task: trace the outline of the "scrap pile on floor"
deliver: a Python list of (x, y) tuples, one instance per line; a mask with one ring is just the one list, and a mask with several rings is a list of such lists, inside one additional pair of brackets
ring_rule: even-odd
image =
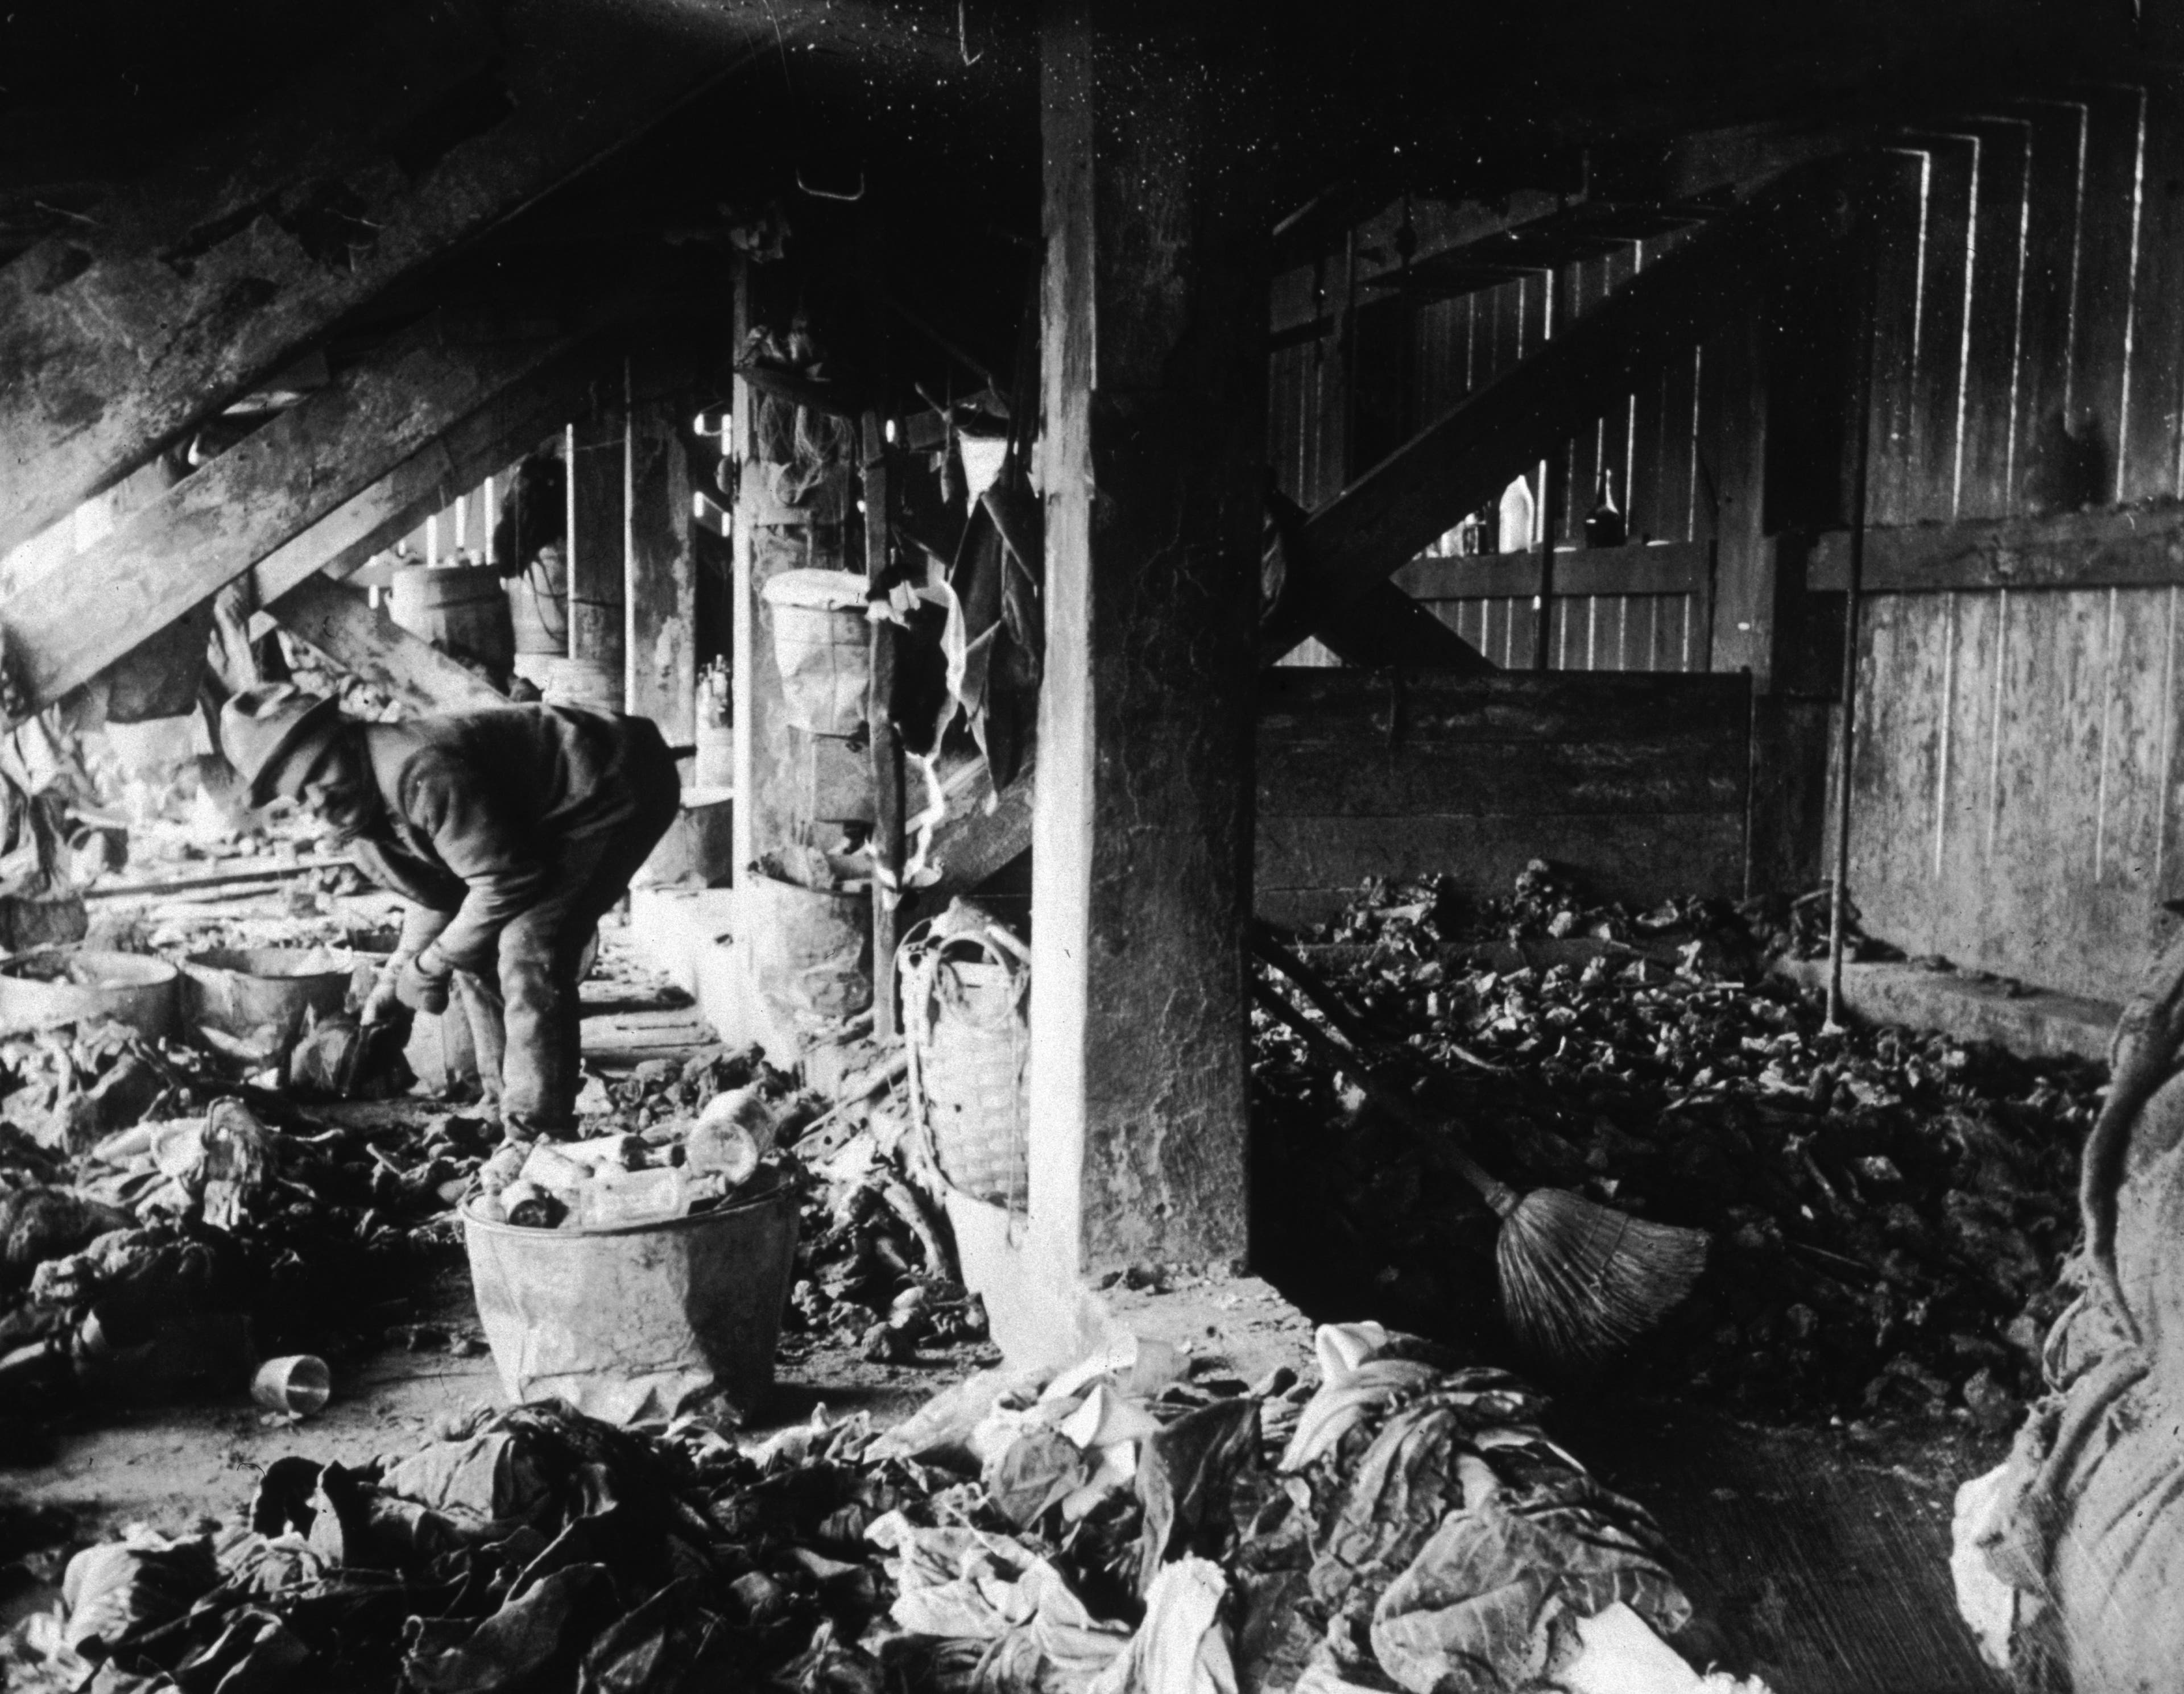
[(797, 1427), (741, 1448), (698, 1421), (627, 1433), (545, 1404), (483, 1416), (415, 1452), (353, 1469), (292, 1456), (267, 1468), (245, 1521), (171, 1539), (147, 1530), (75, 1555), (57, 1611), (29, 1619), (0, 1648), (10, 1688), (126, 1694), (154, 1687), (395, 1686), (460, 1694), (576, 1688), (641, 1694), (764, 1683), (803, 1694), (873, 1694), (883, 1688), (1033, 1694), (1228, 1694), (1228, 1691), (1602, 1686), (1602, 1675), (1652, 1674), (1651, 1688), (1731, 1691), (1752, 1686), (1694, 1675), (1667, 1644), (1691, 1618), (1645, 1513), (1596, 1484), (1536, 1430), (1541, 1402), (1511, 1377), (1442, 1367), (1366, 1325), (1322, 1332), (1323, 1384), (1312, 1394), (1284, 1369), (1254, 1385), (1190, 1368), (1173, 1348), (1144, 1342), (1042, 1382), (987, 1373), (938, 1397), (905, 1424), (877, 1438), (864, 1418)]
[(495, 1139), (482, 1120), (444, 1112), (417, 1112), (371, 1123), (322, 1123), (286, 1101), (253, 1093), (254, 1105), (223, 1090), (209, 1100), (187, 1082), (163, 1095), (153, 1114), (68, 1157), (13, 1133), (0, 1146), (0, 1396), (13, 1417), (58, 1408), (83, 1389), (153, 1397), (199, 1389), (237, 1388), (248, 1376), (248, 1352), (342, 1352), (370, 1339), (376, 1306), (454, 1259), (448, 1211)]
[(343, 1355), (378, 1339), (387, 1304), (460, 1262), (459, 1206), (474, 1195), (489, 1215), (569, 1227), (642, 1221), (665, 1205), (677, 1215), (726, 1198), (765, 1162), (796, 1183), (804, 1217), (788, 1325), (792, 1354), (809, 1338), (838, 1338), (877, 1362), (911, 1362), (921, 1349), (983, 1339), (983, 1310), (961, 1286), (944, 1230), (905, 1175), (900, 1113), (889, 1106), (840, 1116), (798, 1152), (773, 1147), (810, 1126), (823, 1104), (764, 1064), (756, 1050), (644, 1061), (621, 1077), (588, 1080), (583, 1141), (505, 1146), (488, 1119), (419, 1100), (350, 1111), (235, 1085), (209, 1056), (101, 1023), (0, 1042), (0, 1060), (20, 1085), (0, 1101), (0, 1413), (19, 1417), (63, 1408), (83, 1391), (154, 1396), (240, 1390), (248, 1351)]
[[(1828, 1034), (1812, 999), (1761, 971), (1766, 952), (1797, 938), (1786, 903), (1745, 910), (1691, 900), (1641, 915), (1591, 906), (1535, 866), (1508, 902), (1468, 907), (1442, 883), (1373, 889), (1305, 949), (1318, 968), (1386, 1035), (1396, 1077), (1505, 1181), (1574, 1190), (1640, 1218), (1707, 1229), (1714, 1237), (1710, 1270), (1682, 1312), (1618, 1373), (1622, 1384), (1781, 1415), (1955, 1414), (1994, 1433), (2008, 1428), (2038, 1382), (2037, 1346), (2060, 1303), (2056, 1277), (2076, 1233), (2076, 1151), (2097, 1106), (2095, 1068), (2073, 1061), (2022, 1061), (1997, 1049), (1894, 1028)], [(1494, 1331), (1496, 1220), (1448, 1165), (1446, 1136), (1409, 1132), (1370, 1108), (1357, 1085), (1262, 1013), (1256, 1021), (1255, 1107), (1272, 1241), (1306, 1246), (1269, 1273), (1310, 1308), (1374, 1311), (1409, 1327), (1507, 1351)]]

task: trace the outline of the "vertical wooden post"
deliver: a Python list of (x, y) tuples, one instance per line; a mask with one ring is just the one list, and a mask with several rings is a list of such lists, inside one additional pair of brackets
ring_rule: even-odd
[(690, 476), (681, 437), (677, 395), (635, 400), (628, 411), (626, 462), (627, 564), (625, 587), (627, 710), (652, 718), (671, 744), (688, 744), (696, 738), (696, 569), (691, 536), (693, 518)]
[(566, 475), (564, 478), (565, 504), (563, 533), (563, 596), (565, 656), (573, 660), (577, 657), (577, 621), (573, 615), (575, 580), (572, 562), (577, 539), (578, 501), (577, 474), (577, 430), (574, 422), (565, 426), (562, 433), (562, 454)]
[[(731, 510), (732, 591), (730, 606), (730, 690), (732, 784), (731, 830), (734, 884), (744, 884), (755, 857), (752, 799), (755, 788), (755, 759), (752, 737), (755, 604), (749, 502), (741, 495), (741, 471), (750, 461), (755, 418), (754, 397), (750, 385), (739, 375), (733, 379), (730, 411), (724, 421), (723, 454), (738, 466), (738, 493)], [(749, 261), (739, 254), (733, 259), (732, 346), (742, 347), (751, 324)]]
[(638, 550), (634, 531), (637, 503), (635, 484), (635, 419), (633, 414), (633, 380), (631, 360), (626, 354), (621, 364), (621, 642), (624, 660), (621, 686), (625, 710), (638, 711), (636, 673), (638, 664), (638, 640), (634, 625), (639, 598)]
[[(873, 856), (878, 872), (872, 900), (874, 1037), (883, 1042), (899, 1034), (894, 969), (904, 856), (904, 761), (900, 738), (893, 716), (897, 640), (896, 625), (884, 619), (873, 622), (867, 728), (875, 799)], [(866, 411), (861, 421), (861, 456), (866, 570), (870, 593), (883, 593), (889, 561), (890, 482), (883, 426), (877, 411)]]
[(1223, 60), (1234, 44), (1176, 30), (1126, 32), (1113, 0), (1050, 0), (1041, 26), (1046, 255), (1042, 307), (1046, 639), (1034, 822), (1030, 1229), (1043, 1262), (1068, 1275), (1130, 1262), (1227, 1260), (1245, 1249), (1246, 959), (1252, 846), (1254, 645), (1263, 451), (1268, 217)]
[(1825, 1027), (1834, 1030), (1843, 1027), (1841, 991), (1848, 906), (1847, 879), (1851, 849), (1852, 794), (1855, 752), (1856, 691), (1862, 607), (1864, 561), (1869, 510), (1875, 330), (1876, 254), (1869, 231), (1858, 324), (1861, 346), (1857, 384), (1851, 532), (1840, 682), (1840, 722), (1836, 761), (1834, 836), (1831, 855), (1829, 968), (1826, 985)]
[[(1572, 503), (1566, 443), (1556, 441), (1542, 464), (1538, 520), (1540, 546), (1532, 669), (1543, 671), (1551, 668), (1555, 619), (1555, 550), (1557, 534)], [(1568, 307), (1568, 281), (1565, 270), (1558, 266), (1548, 272), (1546, 333), (1550, 337), (1563, 328)]]
[(1710, 450), (1716, 495), (1713, 588), (1712, 660), (1715, 670), (1750, 670), (1755, 692), (1769, 692), (1773, 685), (1780, 631), (1774, 552), (1764, 531), (1764, 502), (1768, 396), (1762, 321), (1755, 309), (1742, 314), (1707, 346), (1703, 381), (1713, 387), (1718, 404), (1708, 410), (1716, 421), (1713, 440), (1699, 443), (1702, 453)]
[(1309, 509), (1332, 497), (1346, 486), (1356, 471), (1349, 460), (1353, 427), (1357, 236), (1353, 226), (1345, 231), (1332, 333), (1323, 344), (1335, 364), (1331, 384), (1323, 380), (1321, 386), (1323, 430), (1317, 476), (1298, 491), (1299, 500)]
[(596, 393), (593, 415), (572, 426), (573, 456), (569, 472), (572, 515), (567, 566), (570, 657), (599, 665), (616, 679), (617, 697), (623, 660), (622, 587), (626, 541), (624, 518), (624, 424), (619, 397)]

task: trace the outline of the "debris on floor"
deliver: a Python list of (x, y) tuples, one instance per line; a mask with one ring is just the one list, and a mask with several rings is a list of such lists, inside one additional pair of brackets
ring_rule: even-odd
[[(1680, 1313), (1617, 1368), (1623, 1389), (1702, 1395), (1730, 1408), (1790, 1417), (1949, 1416), (1995, 1435), (2009, 1428), (2038, 1381), (2038, 1346), (2060, 1304), (2055, 1278), (2075, 1235), (2077, 1149), (2098, 1103), (2096, 1069), (1894, 1028), (1825, 1032), (1818, 1004), (1763, 970), (1769, 955), (1799, 940), (1797, 914), (1825, 904), (1672, 902), (1642, 915), (1593, 905), (1535, 864), (1507, 900), (1472, 906), (1443, 882), (1375, 888), (1300, 946), (1379, 1034), (1383, 1073), (1457, 1129), (1465, 1150), (1510, 1182), (1570, 1188), (1638, 1218), (1706, 1229), (1713, 1238), (1708, 1271)], [(1447, 1136), (1410, 1128), (1371, 1106), (1362, 1085), (1263, 1012), (1255, 1017), (1255, 1105), (1269, 1243), (1298, 1249), (1268, 1274), (1308, 1309), (1346, 1316), (1362, 1310), (1506, 1357), (1509, 1341), (1496, 1331), (1493, 1244), (1498, 1221), (1453, 1168)]]
[[(461, 1260), (462, 1204), (517, 1222), (609, 1228), (688, 1214), (742, 1191), (763, 1163), (788, 1185), (804, 1217), (783, 1357), (799, 1358), (816, 1342), (850, 1346), (874, 1362), (909, 1365), (985, 1335), (983, 1311), (961, 1284), (944, 1220), (917, 1191), (902, 1129), (900, 1053), (879, 1054), (831, 1101), (799, 1088), (758, 1054), (710, 1045), (587, 1068), (582, 1141), (505, 1147), (488, 1113), (444, 1098), (343, 1099), (360, 1055), (349, 1022), (308, 1020), (286, 1071), (104, 1021), (64, 1024), (0, 1042), (0, 1192), (8, 1249), (0, 1267), (0, 1374), (14, 1417), (39, 1418), (114, 1401), (242, 1398), (254, 1357), (306, 1351), (343, 1363), (383, 1338), (408, 1291)], [(587, 1008), (660, 1006), (660, 990), (612, 958), (587, 989)], [(292, 941), (313, 947), (370, 915), (347, 911), (287, 922)], [(262, 899), (221, 924), (252, 941)]]
[[(965, 1290), (945, 1218), (930, 1196), (941, 1191), (930, 1157), (911, 1128), (900, 1087), (903, 1071), (898, 1057), (888, 1057), (845, 1085), (838, 1106), (805, 1125), (793, 1150), (808, 1184), (783, 1348), (793, 1356), (802, 1337), (830, 1333), (857, 1337), (868, 1362), (911, 1362), (922, 1348), (983, 1340), (989, 1327), (982, 1301)], [(878, 1104), (866, 1105), (867, 1089), (879, 1092)]]
[(1622, 1686), (1642, 1666), (1653, 1689), (1736, 1694), (1759, 1685), (1691, 1671), (1674, 1649), (1691, 1614), (1652, 1524), (1539, 1434), (1540, 1398), (1502, 1372), (1447, 1368), (1427, 1345), (1360, 1324), (1322, 1330), (1317, 1391), (1284, 1369), (1250, 1385), (1156, 1341), (1131, 1344), (1045, 1379), (990, 1371), (947, 1390), (892, 1430), (825, 1415), (742, 1444), (694, 1418), (625, 1431), (543, 1402), (460, 1421), (421, 1447), (352, 1468), (293, 1454), (267, 1467), (245, 1513), (170, 1532), (143, 1526), (70, 1560), (59, 1602), (0, 1639), (9, 1687), (42, 1690), (393, 1686), (476, 1694), (506, 1690), (669, 1690), (760, 1684), (814, 1693), (909, 1687), (1029, 1694), (1223, 1694), (1256, 1691)]
[(185, 1095), (176, 1104), (193, 1115), (148, 1121), (107, 1136), (65, 1164), (34, 1164), (0, 1150), (0, 1216), (19, 1219), (0, 1277), (0, 1379), (25, 1390), (9, 1411), (59, 1410), (85, 1392), (142, 1398), (188, 1389), (241, 1396), (249, 1379), (248, 1352), (343, 1352), (371, 1336), (361, 1288), (393, 1296), (454, 1250), (448, 1212), (495, 1138), (483, 1121), (441, 1111), (370, 1126), (323, 1123), (277, 1098), (220, 1096), (200, 1108)]

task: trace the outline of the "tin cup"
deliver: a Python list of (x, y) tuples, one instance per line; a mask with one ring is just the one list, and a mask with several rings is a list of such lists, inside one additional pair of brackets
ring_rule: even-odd
[(326, 1362), (314, 1355), (292, 1355), (270, 1359), (259, 1367), (252, 1382), (252, 1396), (257, 1404), (269, 1411), (298, 1416), (308, 1416), (322, 1410), (331, 1397), (331, 1375)]

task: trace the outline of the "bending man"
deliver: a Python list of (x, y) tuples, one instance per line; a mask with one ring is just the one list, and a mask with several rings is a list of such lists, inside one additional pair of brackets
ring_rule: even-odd
[(579, 1077), (579, 962), (595, 928), (674, 819), (680, 800), (677, 770), (655, 727), (647, 720), (554, 706), (490, 708), (382, 725), (348, 719), (331, 701), (280, 683), (244, 689), (222, 710), (222, 744), (259, 806), (287, 796), (333, 827), (365, 874), (409, 901), (399, 944), (365, 1005), (365, 1022), (385, 1015), (393, 1000), (426, 1012), (445, 1010), (450, 976), (460, 976), (488, 1090), (498, 1082), (504, 1126), (510, 1136), (571, 1134)]

